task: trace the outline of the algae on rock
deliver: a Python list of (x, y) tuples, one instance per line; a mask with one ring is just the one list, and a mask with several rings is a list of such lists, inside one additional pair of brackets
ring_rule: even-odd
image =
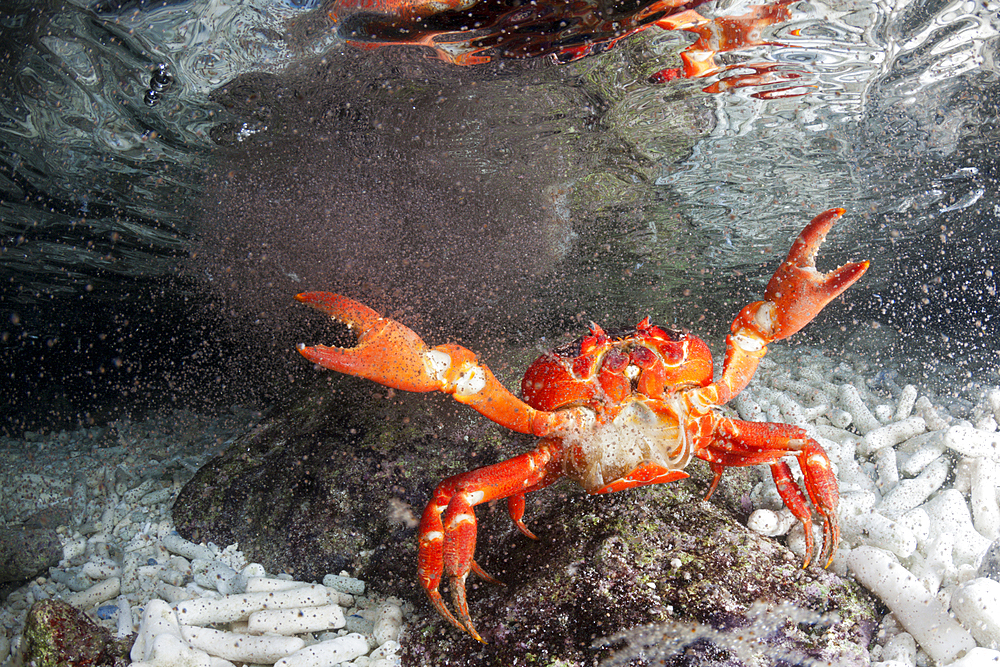
[(91, 621), (84, 612), (61, 600), (49, 599), (34, 603), (28, 613), (23, 633), (23, 662), (30, 667), (123, 667), (129, 663), (129, 653), (134, 636), (119, 640), (112, 637), (110, 632)]
[[(405, 665), (438, 664), (499, 666), (514, 664), (586, 666), (611, 659), (612, 649), (621, 649), (627, 631), (648, 626), (666, 633), (672, 627), (712, 627), (718, 641), (706, 643), (706, 632), (679, 642), (677, 654), (661, 653), (662, 664), (695, 666), (723, 664), (756, 667), (773, 664), (765, 661), (745, 663), (719, 638), (742, 634), (764, 611), (790, 605), (825, 620), (813, 625), (788, 622), (772, 629), (762, 646), (762, 653), (797, 655), (826, 664), (861, 667), (868, 664), (867, 648), (878, 619), (872, 599), (856, 583), (819, 568), (802, 569), (800, 559), (773, 541), (751, 532), (734, 519), (730, 509), (700, 499), (705, 482), (686, 480), (678, 483), (637, 489), (606, 496), (588, 496), (573, 487), (559, 486), (536, 494), (524, 520), (540, 539), (536, 543), (509, 529), (497, 535), (495, 525), (506, 523), (500, 512), (479, 515), (483, 534), (477, 546), (477, 562), (505, 586), (470, 582), (469, 606), (475, 624), (488, 644), (478, 644), (432, 613), (409, 627), (403, 641)], [(622, 637), (605, 645), (595, 640), (621, 633)], [(704, 467), (695, 461), (689, 469)]]

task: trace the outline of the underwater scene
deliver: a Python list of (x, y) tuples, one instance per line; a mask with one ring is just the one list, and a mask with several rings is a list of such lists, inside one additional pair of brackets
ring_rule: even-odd
[(461, 666), (908, 667), (1000, 665), (1000, 305), (998, 301), (1000, 97), (1000, 5), (990, 0), (782, 0), (759, 4), (733, 0), (8, 0), (0, 5), (0, 655), (3, 667)]

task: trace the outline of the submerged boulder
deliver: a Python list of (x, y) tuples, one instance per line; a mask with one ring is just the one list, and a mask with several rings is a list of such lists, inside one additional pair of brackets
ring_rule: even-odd
[[(638, 664), (759, 666), (806, 664), (869, 665), (867, 649), (877, 622), (873, 601), (856, 583), (815, 567), (803, 569), (799, 558), (777, 543), (745, 529), (726, 508), (701, 500), (695, 483), (685, 482), (605, 496), (587, 496), (565, 486), (541, 516), (534, 512), (528, 526), (541, 538), (534, 542), (512, 532), (492, 545), (480, 544), (476, 562), (505, 585), (468, 581), (470, 611), (477, 629), (489, 644), (480, 644), (432, 614), (408, 626), (404, 641), (404, 665), (553, 665), (636, 664), (627, 659), (643, 656), (651, 662)], [(504, 522), (498, 511), (488, 521)]]
[(269, 572), (287, 572), (301, 579), (320, 579), (326, 574), (345, 570), (397, 595), (416, 596), (416, 525), (424, 505), (440, 478), (515, 454), (514, 445), (499, 436), (507, 432), (442, 395), (396, 392), (364, 380), (328, 374), (309, 390), (265, 417), (260, 424), (235, 442), (228, 450), (205, 465), (183, 488), (172, 511), (178, 532), (192, 542), (210, 541), (222, 546), (237, 543), (248, 559), (263, 564)]
[(502, 503), (478, 506), (477, 562), (505, 585), (498, 586), (468, 578), (470, 612), (486, 646), (454, 628), (432, 611), (416, 581), (416, 523), (425, 503), (441, 478), (507, 458), (531, 447), (533, 441), (501, 429), (443, 395), (395, 392), (366, 381), (330, 375), (287, 407), (276, 411), (204, 468), (184, 488), (174, 509), (174, 521), (184, 538), (238, 544), (247, 557), (275, 572), (288, 571), (305, 580), (346, 569), (380, 592), (413, 599), (421, 613), (410, 622), (402, 640), (405, 665), (568, 665), (627, 664), (634, 652), (671, 665), (746, 665), (797, 664), (812, 659), (839, 665), (864, 665), (876, 618), (872, 600), (857, 584), (815, 567), (803, 570), (798, 556), (745, 528), (753, 471), (729, 469), (711, 503), (702, 500), (712, 476), (707, 465), (697, 460), (689, 466), (690, 480), (593, 497), (566, 482), (529, 495), (525, 521), (540, 539), (532, 541), (515, 530)]
[(63, 556), (62, 544), (54, 527), (44, 527), (22, 524), (0, 527), (0, 583), (17, 582), (23, 581), (46, 571), (50, 567), (57, 565)]
[(32, 667), (123, 667), (130, 662), (128, 656), (134, 637), (115, 639), (110, 632), (91, 621), (84, 612), (61, 600), (49, 599), (34, 603), (27, 616), (23, 636), (23, 663)]

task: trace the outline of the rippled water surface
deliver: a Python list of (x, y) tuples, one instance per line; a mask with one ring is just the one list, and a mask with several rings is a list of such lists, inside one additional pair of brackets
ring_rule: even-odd
[[(307, 289), (342, 289), (406, 320), (436, 341), (455, 336), (484, 351), (510, 344), (530, 347), (593, 319), (618, 325), (646, 315), (705, 331), (718, 343), (733, 313), (756, 296), (797, 232), (815, 213), (835, 205), (849, 210), (822, 250), (820, 268), (867, 256), (873, 269), (802, 338), (862, 349), (876, 364), (899, 365), (918, 358), (944, 359), (957, 381), (997, 382), (997, 181), (997, 6), (988, 2), (799, 2), (753, 44), (715, 56), (721, 69), (710, 77), (653, 83), (695, 36), (652, 28), (621, 41), (614, 49), (561, 66), (548, 58), (508, 60), (461, 68), (407, 46), (365, 50), (345, 45), (318, 4), (287, 2), (5, 3), (0, 22), (0, 210), (4, 373), (15, 386), (4, 415), (14, 427), (38, 423), (37, 412), (86, 421), (147, 397), (229, 399), (296, 381), (295, 342), (328, 334), (291, 304), (292, 294)], [(749, 6), (719, 1), (698, 7), (706, 17), (744, 14)], [(747, 78), (767, 65), (775, 80)]]

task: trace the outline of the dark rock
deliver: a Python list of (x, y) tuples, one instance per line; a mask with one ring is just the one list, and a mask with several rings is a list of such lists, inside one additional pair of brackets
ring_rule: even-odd
[(984, 555), (977, 572), (977, 577), (989, 578), (1000, 582), (1000, 539), (993, 542)]
[(109, 631), (95, 624), (81, 611), (61, 600), (43, 600), (35, 603), (29, 611), (23, 635), (24, 664), (34, 667), (95, 667), (106, 666), (123, 667), (129, 663), (128, 655), (134, 638), (115, 640)]
[(58, 565), (63, 555), (61, 540), (53, 527), (33, 527), (21, 524), (0, 528), (0, 582), (22, 581), (47, 571), (49, 567)]
[[(867, 651), (877, 619), (871, 599), (857, 584), (815, 567), (804, 570), (798, 557), (772, 541), (746, 530), (726, 509), (699, 499), (700, 490), (690, 481), (591, 498), (566, 486), (539, 503), (549, 507), (528, 522), (540, 538), (536, 543), (510, 531), (497, 541), (481, 540), (476, 561), (505, 585), (501, 587), (469, 581), (470, 609), (477, 628), (488, 644), (482, 645), (431, 614), (410, 625), (403, 641), (405, 665), (557, 665), (636, 664), (614, 661), (598, 639), (625, 631), (609, 648), (658, 660), (640, 664), (699, 665), (788, 665), (810, 660), (841, 666), (868, 665)], [(481, 523), (505, 521), (499, 513), (480, 512)], [(645, 653), (630, 652), (637, 646), (645, 646)], [(754, 662), (740, 662), (746, 654), (754, 657)]]
[[(305, 580), (346, 569), (380, 592), (412, 598), (425, 614), (410, 624), (403, 640), (406, 665), (591, 665), (657, 636), (656, 646), (680, 652), (658, 657), (669, 665), (742, 665), (740, 648), (725, 640), (728, 631), (755, 639), (747, 643), (786, 665), (810, 658), (841, 665), (864, 664), (876, 617), (870, 597), (856, 584), (818, 568), (802, 569), (800, 559), (779, 545), (744, 528), (752, 477), (748, 469), (729, 469), (712, 502), (701, 501), (711, 477), (706, 464), (696, 460), (687, 468), (692, 478), (678, 483), (592, 497), (567, 482), (528, 496), (527, 522), (541, 539), (532, 542), (514, 529), (502, 504), (480, 506), (477, 562), (505, 586), (468, 580), (471, 614), (488, 644), (483, 646), (433, 614), (416, 583), (415, 523), (434, 486), (445, 476), (491, 463), (532, 447), (532, 440), (502, 430), (442, 395), (397, 393), (371, 383), (331, 374), (314, 390), (275, 413), (205, 467), (185, 486), (174, 508), (174, 521), (185, 538), (226, 545), (237, 541), (246, 555), (274, 572), (288, 571)], [(601, 647), (593, 642), (647, 624), (657, 624)], [(671, 633), (685, 637), (676, 647), (662, 637)], [(792, 608), (796, 618), (774, 620)]]
[[(508, 443), (502, 452), (501, 428), (476, 416), (444, 395), (394, 392), (370, 382), (329, 374), (310, 392), (263, 420), (261, 424), (200, 470), (181, 491), (172, 512), (179, 534), (195, 542), (212, 541), (222, 546), (237, 542), (248, 558), (264, 565), (271, 572), (289, 572), (302, 579), (321, 579), (324, 574), (347, 570), (398, 595), (415, 595), (416, 524), (425, 503), (440, 478), (517, 453)], [(530, 438), (522, 441), (522, 447), (530, 448)]]
[(75, 525), (72, 511), (68, 506), (56, 505), (38, 511), (23, 520), (23, 524), (28, 527), (37, 528), (50, 528), (54, 529), (60, 526), (71, 526)]

